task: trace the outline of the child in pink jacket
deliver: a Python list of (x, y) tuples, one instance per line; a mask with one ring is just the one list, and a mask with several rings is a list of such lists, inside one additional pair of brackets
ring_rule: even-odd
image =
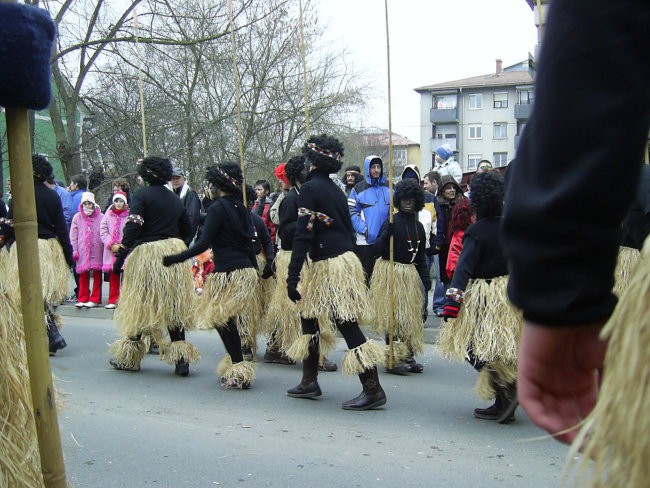
[(100, 229), (100, 236), (104, 247), (103, 256), (103, 271), (109, 273), (109, 296), (108, 303), (105, 308), (110, 309), (114, 309), (119, 299), (120, 289), (120, 275), (113, 272), (113, 266), (115, 259), (115, 255), (120, 248), (120, 244), (122, 239), (124, 225), (129, 214), (129, 208), (127, 204), (127, 197), (125, 193), (121, 191), (116, 191), (112, 198), (112, 203), (107, 210), (101, 222)]
[[(100, 304), (102, 296), (102, 264), (103, 248), (100, 236), (100, 225), (103, 215), (95, 201), (94, 194), (89, 192), (83, 192), (78, 211), (73, 217), (70, 229), (70, 238), (73, 250), (73, 258), (76, 263), (76, 271), (79, 276), (78, 302), (75, 306), (79, 308), (85, 307), (92, 308)], [(91, 270), (93, 277), (92, 293), (90, 289), (90, 274)]]

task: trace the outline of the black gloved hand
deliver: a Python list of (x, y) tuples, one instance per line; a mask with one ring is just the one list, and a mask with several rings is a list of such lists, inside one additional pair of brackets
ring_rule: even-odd
[(168, 267), (179, 262), (181, 262), (180, 261), (176, 255), (167, 255), (169, 256), (164, 256), (162, 262), (165, 267)]
[(298, 282), (290, 281), (292, 282), (287, 282), (287, 292), (288, 296), (292, 302), (297, 303), (302, 298), (300, 294), (297, 289)]
[(388, 223), (387, 226), (386, 232), (388, 236), (390, 236), (394, 235), (394, 223)]
[(271, 262), (267, 262), (261, 275), (262, 279), (267, 279), (273, 276), (273, 263)]
[(112, 270), (114, 274), (118, 274), (118, 275), (122, 273), (122, 268), (124, 264), (124, 258), (118, 257), (117, 257), (114, 262)]

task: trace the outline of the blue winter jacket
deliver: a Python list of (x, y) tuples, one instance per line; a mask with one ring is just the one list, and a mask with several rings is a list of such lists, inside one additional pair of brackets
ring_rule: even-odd
[[(364, 162), (365, 172), (365, 179), (355, 185), (348, 198), (348, 205), (354, 229), (357, 234), (357, 244), (374, 244), (384, 221), (388, 218), (390, 201), (388, 183), (383, 171), (383, 162), (379, 156), (367, 156)], [(370, 177), (370, 162), (378, 161), (382, 166), (381, 176), (375, 180)]]

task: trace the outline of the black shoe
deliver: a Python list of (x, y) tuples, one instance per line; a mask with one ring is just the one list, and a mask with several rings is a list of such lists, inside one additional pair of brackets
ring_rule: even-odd
[(61, 334), (57, 333), (55, 337), (54, 335), (49, 341), (49, 355), (54, 356), (58, 350), (67, 347), (67, 343)]
[(387, 367), (385, 368), (385, 372), (391, 374), (398, 375), (402, 375), (402, 376), (406, 375), (410, 372), (407, 364), (400, 362), (395, 364), (393, 368)]
[(140, 367), (139, 365), (135, 367), (128, 367), (125, 365), (117, 362), (117, 360), (113, 358), (109, 359), (109, 364), (114, 368), (118, 370), (129, 371), (134, 372), (138, 372), (140, 371)]
[(153, 339), (150, 344), (149, 350), (149, 354), (155, 355), (159, 355), (159, 346)]
[(297, 364), (285, 354), (278, 350), (267, 349), (264, 356), (264, 362), (269, 363), (292, 365)]
[(242, 352), (243, 358), (245, 361), (252, 361), (254, 360), (254, 356), (252, 350), (252, 348), (248, 347), (244, 348), (242, 348)]
[(333, 372), (337, 371), (338, 368), (336, 363), (327, 359), (328, 358), (324, 358), (323, 364), (319, 364), (319, 371), (324, 372)]
[(517, 391), (516, 382), (509, 385), (508, 386), (503, 393), (503, 408), (501, 413), (496, 420), (498, 423), (503, 424), (512, 422), (516, 419), (514, 413), (519, 403), (517, 396)]
[(343, 403), (342, 408), (346, 410), (367, 410), (377, 408), (385, 404), (386, 404), (386, 397), (383, 388), (373, 394), (368, 394), (363, 391), (360, 395), (353, 399)]
[(291, 397), (298, 398), (315, 398), (321, 396), (322, 394), (321, 390), (317, 381), (314, 381), (305, 386), (301, 383), (295, 387), (287, 391), (287, 395)]
[(479, 408), (474, 409), (474, 415), (476, 418), (488, 420), (497, 420), (501, 413), (501, 409), (496, 403), (485, 409)]
[(183, 359), (182, 359), (175, 363), (175, 374), (181, 376), (185, 377), (189, 376), (190, 371), (189, 368), (189, 363), (187, 362)]
[(409, 358), (404, 362), (406, 363), (407, 371), (410, 373), (422, 373), (423, 371), (423, 365), (415, 361), (414, 358)]

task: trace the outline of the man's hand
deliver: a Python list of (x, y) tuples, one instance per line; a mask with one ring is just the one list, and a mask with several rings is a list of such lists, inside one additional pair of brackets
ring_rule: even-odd
[(118, 275), (122, 273), (122, 268), (124, 264), (124, 259), (118, 257), (114, 262), (112, 270), (114, 274), (118, 274)]
[(119, 243), (112, 243), (110, 247), (111, 253), (112, 251), (114, 255), (115, 254), (119, 251), (120, 247)]
[(592, 410), (597, 400), (600, 380), (607, 344), (599, 339), (599, 333), (604, 323), (567, 327), (550, 327), (525, 321), (518, 358), (518, 395), (520, 403), (532, 421), (552, 435), (567, 429), (572, 429), (566, 433), (555, 435), (556, 439), (564, 443), (572, 443), (578, 432), (578, 425)]
[(297, 289), (298, 282), (289, 282), (287, 285), (287, 294), (291, 301), (295, 303), (301, 300), (301, 296)]
[(273, 276), (273, 262), (267, 262), (265, 265), (264, 269), (261, 276), (262, 279), (267, 279)]

